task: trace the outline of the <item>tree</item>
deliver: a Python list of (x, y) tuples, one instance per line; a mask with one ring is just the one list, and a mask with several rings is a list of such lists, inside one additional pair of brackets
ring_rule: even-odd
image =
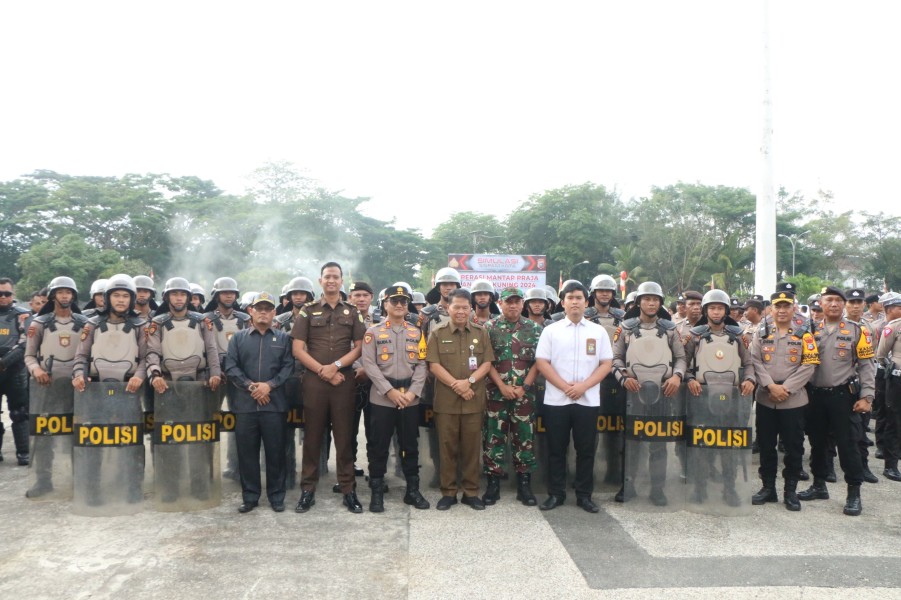
[(471, 253), (475, 254), (498, 253), (509, 252), (506, 227), (493, 215), (469, 211), (455, 213), (446, 221), (435, 228), (430, 239), (431, 243), (428, 265), (429, 270), (435, 270), (447, 266), (447, 258), (449, 254)]
[(57, 240), (49, 240), (35, 244), (19, 258), (19, 268), (26, 274), (16, 287), (28, 293), (44, 288), (55, 276), (67, 276), (74, 279), (81, 293), (80, 298), (85, 299), (91, 283), (100, 277), (101, 273), (107, 272), (119, 264), (120, 256), (113, 250), (99, 250), (85, 242), (79, 234), (68, 234)]
[(620, 279), (620, 275), (624, 270), (627, 274), (626, 285), (628, 289), (637, 285), (637, 281), (642, 277), (644, 270), (639, 264), (638, 259), (639, 251), (633, 242), (623, 246), (614, 248), (612, 252), (615, 263), (601, 263), (598, 267), (599, 271), (609, 274), (615, 279)]

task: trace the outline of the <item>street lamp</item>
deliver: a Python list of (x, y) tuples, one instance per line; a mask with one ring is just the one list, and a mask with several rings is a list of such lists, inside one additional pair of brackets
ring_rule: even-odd
[(792, 249), (792, 277), (796, 276), (795, 275), (795, 260), (796, 242), (801, 238), (811, 232), (808, 230), (796, 235), (794, 234), (790, 235), (778, 234), (778, 237), (782, 237), (787, 239), (790, 241)]
[(479, 231), (472, 231), (467, 233), (472, 234), (473, 242), (473, 254), (478, 253), (478, 240), (480, 239), (484, 240), (491, 239), (501, 239), (505, 236), (499, 236), (487, 235)]
[(574, 271), (578, 266), (589, 264), (590, 262), (589, 260), (585, 260), (576, 264), (571, 267), (570, 272), (571, 278), (574, 278)]

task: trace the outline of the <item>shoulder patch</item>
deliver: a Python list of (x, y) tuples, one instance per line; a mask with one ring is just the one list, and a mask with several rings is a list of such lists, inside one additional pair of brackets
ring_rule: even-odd
[(211, 331), (213, 328), (213, 323), (211, 319), (207, 317), (203, 319), (205, 326), (206, 324), (207, 329)]
[(373, 337), (372, 333), (368, 332), (364, 335), (364, 342), (365, 344), (369, 344), (373, 341)]
[(91, 324), (86, 324), (88, 325), (85, 325), (79, 338), (83, 341), (87, 338), (91, 331)]
[(622, 326), (618, 326), (620, 327), (617, 327), (614, 333), (613, 340), (614, 343), (618, 340), (622, 332)]
[(148, 337), (153, 336), (157, 332), (158, 326), (156, 321), (154, 319), (145, 329), (145, 335)]
[(31, 338), (35, 336), (36, 334), (36, 326), (32, 323), (28, 328), (27, 333), (27, 337)]

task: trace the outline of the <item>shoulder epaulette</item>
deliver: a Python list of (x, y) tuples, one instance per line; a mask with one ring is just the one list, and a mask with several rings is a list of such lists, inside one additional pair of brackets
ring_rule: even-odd
[(710, 330), (709, 324), (702, 324), (704, 325), (699, 325), (691, 328), (689, 332), (697, 336), (702, 337), (707, 334)]
[(658, 318), (657, 323), (658, 328), (662, 328), (662, 329), (667, 331), (676, 329), (677, 325), (670, 320), (666, 319)]
[(632, 330), (638, 327), (640, 323), (640, 317), (634, 317), (624, 320), (622, 323), (622, 327), (625, 329)]
[(609, 307), (609, 313), (615, 318), (620, 320), (624, 317), (625, 313), (625, 311), (621, 309), (613, 307)]

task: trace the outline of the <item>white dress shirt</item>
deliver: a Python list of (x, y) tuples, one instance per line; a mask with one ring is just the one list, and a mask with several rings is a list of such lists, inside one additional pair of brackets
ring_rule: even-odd
[[(536, 351), (536, 358), (548, 360), (559, 376), (566, 382), (577, 383), (586, 380), (596, 370), (600, 363), (613, 358), (612, 349), (608, 334), (604, 328), (583, 318), (579, 323), (573, 323), (568, 317), (545, 327), (541, 334)], [(563, 392), (548, 381), (545, 393), (544, 404), (552, 406), (564, 406), (574, 403)], [(600, 383), (588, 389), (576, 403), (581, 405), (598, 407), (600, 403)]]

